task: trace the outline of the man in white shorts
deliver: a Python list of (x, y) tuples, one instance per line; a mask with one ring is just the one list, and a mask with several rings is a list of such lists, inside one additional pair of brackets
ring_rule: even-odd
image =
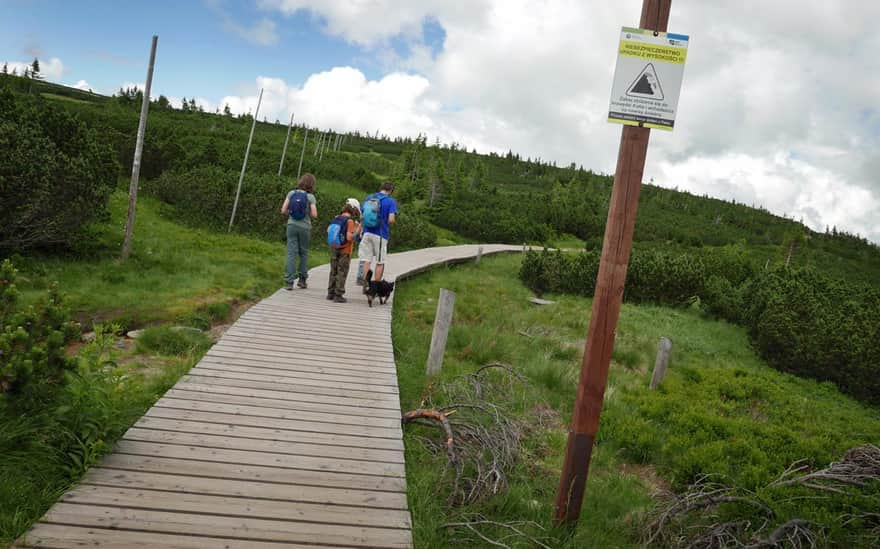
[(364, 262), (363, 273), (368, 272), (374, 265), (373, 280), (382, 280), (387, 253), (387, 246), (390, 233), (389, 226), (394, 223), (397, 211), (397, 203), (391, 196), (394, 189), (394, 183), (387, 181), (382, 184), (380, 192), (367, 196), (361, 207), (363, 233), (358, 252), (358, 258)]

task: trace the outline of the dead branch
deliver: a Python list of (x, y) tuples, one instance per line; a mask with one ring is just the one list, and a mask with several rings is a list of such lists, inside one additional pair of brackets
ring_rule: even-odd
[(826, 468), (811, 472), (804, 472), (809, 469), (802, 461), (794, 463), (776, 480), (768, 485), (776, 487), (798, 485), (813, 489), (838, 493), (844, 493), (847, 486), (863, 487), (874, 481), (880, 479), (880, 448), (871, 444), (849, 449), (841, 460), (833, 463)]
[[(661, 508), (662, 510), (648, 526), (649, 536), (645, 544), (649, 546), (662, 535), (673, 520), (694, 511), (698, 511), (728, 503), (736, 503), (748, 505), (759, 508), (768, 516), (774, 516), (774, 511), (758, 500), (754, 494), (743, 490), (739, 491), (743, 495), (737, 495), (735, 489), (712, 481), (713, 477), (709, 475), (705, 475), (697, 479), (681, 496), (671, 493), (667, 495), (668, 503)], [(695, 542), (703, 538), (703, 542), (694, 547), (716, 547), (709, 542), (716, 539), (728, 538), (730, 534), (730, 529), (732, 522), (725, 525), (713, 525), (724, 527), (713, 533), (713, 526), (700, 537), (691, 541)]]
[(809, 528), (812, 523), (806, 520), (800, 519), (793, 519), (784, 523), (778, 527), (766, 538), (748, 546), (748, 549), (758, 549), (782, 547), (788, 547), (801, 548), (805, 547), (814, 548), (817, 546), (817, 535)]
[(429, 419), (440, 423), (446, 435), (446, 440), (445, 444), (448, 457), (450, 462), (454, 464), (459, 460), (455, 452), (453, 432), (447, 415), (442, 412), (436, 410), (418, 409), (404, 413), (402, 420), (403, 424), (409, 423), (418, 419)]
[[(512, 375), (507, 377), (512, 381), (526, 380), (509, 365), (491, 362), (475, 372), (438, 385), (434, 389), (441, 394), (443, 405), (435, 405), (432, 397), (427, 397), (419, 409), (405, 414), (403, 423), (431, 424), (443, 428), (446, 436), (443, 442), (426, 438), (421, 440), (428, 450), (435, 453), (447, 452), (449, 468), (443, 473), (451, 478), (451, 490), (448, 495), (449, 505), (458, 505), (475, 502), (504, 490), (507, 486), (508, 473), (516, 464), (521, 451), (520, 442), (523, 436), (523, 429), (519, 423), (511, 418), (508, 413), (497, 405), (484, 399), (484, 395), (491, 386), (485, 376), (489, 369), (500, 369)], [(453, 441), (455, 459), (451, 458), (449, 440)], [(445, 425), (441, 418), (447, 419)]]
[[(453, 522), (444, 524), (443, 527), (454, 528), (463, 528), (468, 530), (484, 541), (494, 546), (503, 547), (509, 549), (512, 547), (503, 542), (512, 537), (528, 541), (535, 545), (544, 549), (550, 549), (550, 547), (535, 537), (524, 532), (523, 528), (527, 527), (536, 528), (544, 532), (543, 527), (536, 523), (531, 521), (526, 521), (500, 522), (488, 520), (478, 515), (474, 520), (465, 522)], [(484, 526), (499, 528), (509, 530), (511, 534), (495, 541), (479, 531), (477, 527), (486, 527)]]

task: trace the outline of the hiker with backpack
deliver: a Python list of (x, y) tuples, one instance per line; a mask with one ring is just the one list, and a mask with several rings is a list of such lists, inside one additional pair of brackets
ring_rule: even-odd
[(281, 208), (281, 213), (288, 216), (286, 232), (287, 238), (285, 280), (285, 289), (291, 291), (293, 287), (294, 281), (297, 277), (297, 258), (299, 258), (297, 287), (307, 289), (308, 267), (308, 257), (311, 229), (311, 219), (317, 218), (316, 200), (314, 194), (314, 190), (316, 181), (314, 175), (306, 173), (300, 179), (295, 190), (290, 191), (287, 195)]
[[(397, 204), (391, 196), (394, 190), (394, 183), (387, 181), (381, 185), (380, 192), (367, 196), (361, 208), (362, 220), (362, 236), (358, 256), (364, 263), (362, 272), (366, 273), (371, 270), (371, 265), (375, 265), (373, 272), (373, 280), (382, 281), (387, 253), (387, 245), (390, 234), (389, 226), (394, 223), (398, 209)], [(363, 292), (367, 291), (366, 285)]]
[(360, 217), (360, 211), (357, 199), (348, 199), (340, 214), (333, 219), (328, 227), (328, 234), (327, 241), (330, 248), (331, 256), (327, 298), (337, 303), (345, 303), (345, 285), (349, 269), (354, 240), (360, 229), (360, 225), (357, 221)]

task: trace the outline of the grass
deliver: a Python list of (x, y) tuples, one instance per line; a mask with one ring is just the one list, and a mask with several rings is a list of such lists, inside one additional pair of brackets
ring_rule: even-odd
[[(124, 328), (187, 317), (214, 304), (261, 298), (276, 290), (283, 282), (285, 248), (283, 242), (274, 243), (246, 237), (181, 226), (163, 217), (163, 204), (149, 197), (139, 197), (131, 258), (124, 263), (119, 260), (127, 206), (127, 193), (118, 191), (110, 198), (110, 221), (93, 228), (91, 240), (73, 255), (34, 255), (12, 258), (21, 275), (20, 284), (25, 302), (34, 301), (53, 281), (57, 281), (75, 316), (86, 325), (111, 320), (121, 323)], [(311, 251), (309, 265), (317, 265), (328, 261), (329, 255), (323, 246)]]
[[(556, 304), (539, 308), (525, 300), (532, 294), (517, 281), (518, 255), (485, 258), (482, 265), (439, 269), (400, 284), (396, 298), (393, 330), (403, 410), (417, 408), (430, 399), (437, 406), (444, 404), (444, 388), (461, 382), (458, 377), (494, 360), (509, 364), (529, 379), (527, 385), (497, 394), (495, 402), (527, 426), (522, 459), (512, 473), (509, 490), (479, 503), (450, 509), (446, 504), (445, 455), (435, 455), (424, 449), (419, 437), (437, 437), (435, 430), (407, 425), (405, 432), (408, 483), (416, 547), (481, 546), (473, 537), (467, 542), (441, 525), (479, 514), (496, 521), (531, 520), (543, 526), (551, 547), (635, 547), (653, 502), (650, 493), (660, 485), (680, 490), (702, 473), (722, 474), (728, 483), (756, 491), (797, 459), (805, 458), (818, 467), (838, 459), (850, 447), (880, 440), (880, 413), (839, 393), (834, 387), (771, 370), (750, 348), (745, 332), (739, 327), (706, 318), (699, 310), (623, 305), (599, 433), (581, 521), (572, 533), (554, 530), (550, 522), (592, 300), (564, 295), (549, 295)], [(797, 515), (824, 525), (831, 542), (849, 539), (832, 523), (843, 510), (878, 508), (880, 485), (861, 494), (819, 503), (773, 504), (780, 520)], [(431, 383), (424, 372), (439, 287), (457, 292), (455, 311), (441, 376)], [(663, 335), (673, 340), (671, 367), (659, 391), (647, 389), (658, 340)], [(775, 502), (769, 493), (758, 494)]]

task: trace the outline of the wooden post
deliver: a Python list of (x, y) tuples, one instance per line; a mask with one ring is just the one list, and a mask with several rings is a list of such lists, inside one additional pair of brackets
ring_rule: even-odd
[(287, 149), (293, 122), (294, 118), (294, 112), (291, 115), (287, 133), (283, 149), (279, 167), (278, 176), (281, 177), (282, 173), (286, 151)]
[[(631, 247), (640, 190), (650, 133), (649, 128), (624, 126), (621, 139), (591, 315), (574, 409), (555, 506), (555, 519), (557, 523), (575, 524), (580, 515), (593, 445), (596, 437), (622, 298)], [(672, 0), (643, 0), (640, 28), (666, 32)]]
[(129, 257), (131, 250), (131, 244), (135, 219), (139, 176), (144, 137), (150, 99), (150, 94), (158, 36), (153, 34), (146, 81), (143, 96), (133, 161), (128, 204), (128, 211), (121, 257), (123, 261)]
[(658, 351), (656, 357), (655, 364), (650, 385), (650, 389), (656, 389), (662, 381), (665, 375), (668, 365), (672, 344), (671, 340), (665, 337), (661, 337), (659, 342)]
[(483, 253), (483, 246), (479, 246), (478, 249), (476, 258), (475, 262), (478, 266), (481, 262), (481, 260)]
[(306, 127), (303, 142), (301, 156), (297, 173), (297, 183), (300, 178), (303, 161), (304, 156), (306, 148), (307, 140), (309, 129), (310, 128)]
[(263, 89), (261, 88), (257, 106), (254, 114), (253, 121), (245, 154), (242, 168), (230, 220), (228, 231), (231, 231), (233, 225), (239, 199), (244, 176), (245, 175), (248, 158), (260, 106), (263, 93)]
[(321, 162), (323, 158), (323, 155), (327, 147), (327, 143), (329, 142), (329, 133), (325, 135), (325, 139), (326, 140), (322, 141), (321, 148), (321, 150), (319, 158), (319, 162)]
[(319, 138), (317, 140), (315, 144), (315, 148), (313, 154), (313, 156), (317, 156), (319, 148), (323, 138), (323, 134), (319, 134)]
[(430, 347), (427, 364), (427, 374), (429, 377), (437, 374), (441, 371), (448, 333), (452, 320), (455, 297), (455, 293), (451, 291), (441, 288), (440, 291)]

